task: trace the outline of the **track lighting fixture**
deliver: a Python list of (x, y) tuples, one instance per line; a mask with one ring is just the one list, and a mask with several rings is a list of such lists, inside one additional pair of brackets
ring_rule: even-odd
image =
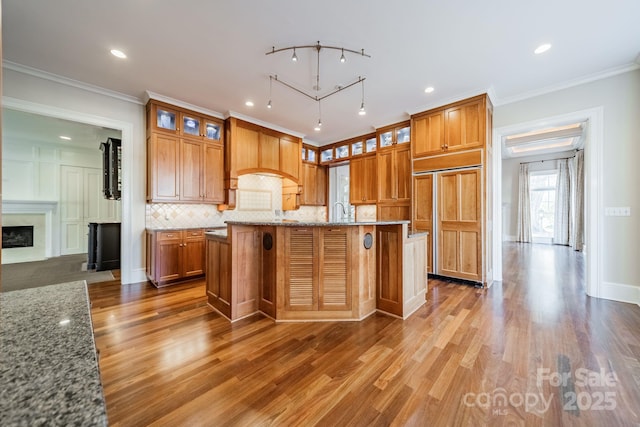
[(272, 107), (272, 100), (271, 102), (272, 94), (272, 84), (273, 78), (274, 77), (270, 76), (269, 94), (269, 100), (267, 106), (268, 109), (271, 109)]
[[(321, 89), (320, 82), (320, 53), (322, 49), (340, 50), (341, 54), (339, 60), (342, 64), (346, 62), (345, 52), (359, 55), (365, 57), (370, 58), (371, 56), (365, 53), (364, 48), (359, 51), (342, 47), (323, 45), (318, 41), (315, 45), (307, 45), (293, 46), (277, 49), (273, 48), (264, 54), (269, 55), (284, 51), (292, 50), (293, 54), (291, 58), (293, 62), (297, 62), (298, 58), (296, 53), (296, 49), (314, 49), (316, 53), (316, 68), (315, 83), (311, 89), (314, 92), (308, 92), (288, 83), (281, 79), (276, 75), (270, 75), (270, 94), (267, 108), (271, 108), (271, 87), (273, 80), (286, 87), (295, 91), (318, 103), (320, 113), (320, 101), (326, 98), (351, 87), (359, 83), (362, 84), (362, 97), (359, 114), (364, 116), (366, 113), (364, 102), (364, 83), (365, 77), (360, 76), (355, 80), (345, 85), (341, 84), (331, 85), (327, 85), (336, 89), (324, 94), (320, 94)], [(320, 116), (314, 130), (319, 131), (322, 125)]]
[(315, 131), (320, 131), (322, 126), (321, 115), (321, 104), (319, 100), (318, 102), (318, 121), (315, 127), (314, 128)]
[(362, 90), (362, 96), (361, 105), (358, 114), (362, 116), (367, 114), (366, 113), (366, 112), (364, 104), (364, 81), (361, 82)]

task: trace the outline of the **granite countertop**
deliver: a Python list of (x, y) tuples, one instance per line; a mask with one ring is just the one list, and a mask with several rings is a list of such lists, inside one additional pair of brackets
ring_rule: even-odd
[(0, 425), (5, 426), (45, 426), (56, 425), (107, 426), (106, 409), (97, 361), (87, 288), (84, 281), (72, 282), (29, 289), (0, 293)]
[(226, 223), (233, 225), (255, 225), (260, 226), (264, 225), (269, 226), (287, 226), (294, 227), (317, 226), (353, 226), (376, 225), (391, 225), (408, 224), (411, 222), (407, 220), (389, 221), (336, 221), (332, 222), (324, 221), (308, 221), (286, 220), (274, 221), (226, 221)]
[(226, 229), (226, 224), (224, 225), (217, 225), (209, 227), (172, 227), (168, 226), (162, 227), (146, 227), (147, 232), (148, 231), (172, 231), (185, 230), (204, 229), (208, 231), (213, 230), (222, 229)]

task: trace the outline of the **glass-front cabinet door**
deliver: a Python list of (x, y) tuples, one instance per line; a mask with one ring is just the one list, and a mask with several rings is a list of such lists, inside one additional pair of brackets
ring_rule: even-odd
[(156, 129), (175, 132), (177, 129), (177, 121), (178, 115), (177, 111), (162, 107), (163, 106), (155, 106), (154, 110), (155, 112), (155, 119), (154, 121)]
[(351, 144), (351, 155), (354, 156), (363, 154), (363, 141), (358, 141)]
[(343, 159), (349, 157), (349, 145), (343, 145), (335, 148), (335, 155), (336, 159)]
[(203, 134), (200, 131), (201, 122), (201, 118), (194, 115), (190, 115), (183, 113), (181, 115), (181, 134), (191, 136), (199, 137)]
[(204, 136), (206, 140), (213, 141), (221, 141), (221, 136), (222, 128), (221, 124), (208, 120), (204, 120), (204, 131), (205, 129)]
[(370, 138), (365, 141), (366, 151), (368, 153), (375, 152), (377, 146), (376, 139), (377, 138), (373, 137), (371, 138)]
[(396, 138), (396, 143), (399, 144), (406, 143), (410, 142), (410, 126), (406, 126), (406, 127), (399, 128), (397, 129)]
[(388, 131), (380, 134), (380, 148), (392, 146), (393, 142), (393, 133), (392, 131)]
[(307, 159), (306, 159), (308, 162), (315, 163), (317, 162), (317, 153), (315, 150), (311, 149), (307, 149)]
[(333, 152), (333, 148), (323, 150), (320, 154), (320, 159), (321, 163), (323, 163), (331, 161), (334, 159)]

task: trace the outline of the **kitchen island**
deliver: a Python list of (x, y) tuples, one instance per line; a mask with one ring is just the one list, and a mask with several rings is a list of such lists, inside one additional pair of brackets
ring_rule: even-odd
[(293, 221), (257, 222), (228, 221), (226, 230), (206, 233), (207, 273), (207, 297), (210, 306), (232, 321), (260, 312), (278, 321), (345, 320), (361, 320), (378, 310), (404, 319), (424, 304), (427, 284), (426, 269), (426, 233), (408, 235), (408, 221), (360, 222), (297, 222)]

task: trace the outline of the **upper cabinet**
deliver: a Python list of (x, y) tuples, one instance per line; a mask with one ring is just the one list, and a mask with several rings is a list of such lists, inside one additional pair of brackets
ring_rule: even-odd
[(410, 122), (406, 121), (394, 125), (386, 126), (377, 130), (378, 149), (392, 148), (395, 145), (409, 144), (411, 139), (410, 128)]
[(274, 173), (293, 180), (297, 182), (300, 178), (302, 151), (302, 142), (299, 138), (232, 117), (227, 119), (228, 125), (227, 162), (226, 171), (231, 179), (237, 179), (238, 175), (257, 172), (267, 172)]
[(483, 95), (411, 116), (412, 138), (412, 158), (426, 157), (450, 152), (454, 152), (483, 147), (485, 138), (486, 97)]
[[(308, 152), (303, 151), (302, 142), (300, 138), (238, 119), (230, 116), (225, 123), (225, 130), (226, 134), (224, 180), (225, 206), (219, 206), (219, 209), (233, 209), (235, 205), (235, 192), (237, 188), (239, 175), (261, 172), (275, 173), (291, 181), (291, 189), (298, 188), (302, 175), (302, 156)], [(290, 198), (299, 195), (299, 190), (287, 193)], [(299, 205), (296, 201), (293, 208)]]
[(151, 202), (182, 202), (219, 203), (224, 202), (223, 184), (224, 158), (223, 121), (159, 102), (151, 100), (147, 105), (147, 200)]

